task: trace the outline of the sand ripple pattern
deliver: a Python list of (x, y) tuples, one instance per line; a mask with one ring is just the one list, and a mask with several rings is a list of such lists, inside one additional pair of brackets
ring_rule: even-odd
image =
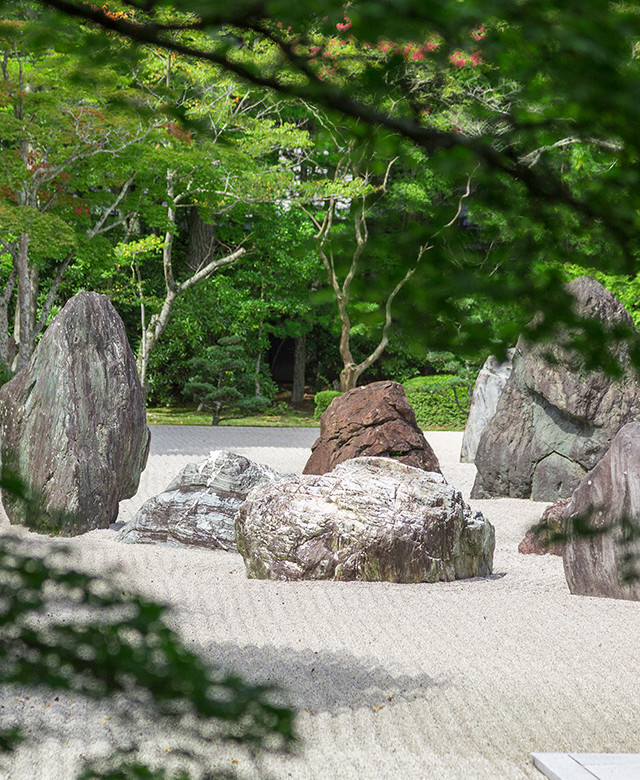
[[(518, 555), (517, 546), (528, 526), (540, 517), (545, 504), (509, 499), (472, 501), (496, 526), (495, 573), (487, 579), (420, 585), (324, 582), (287, 583), (247, 580), (240, 555), (194, 549), (116, 544), (113, 530), (97, 531), (70, 541), (79, 566), (93, 572), (111, 571), (129, 589), (135, 589), (173, 606), (171, 620), (188, 644), (216, 664), (236, 670), (250, 679), (280, 684), (288, 702), (299, 710), (300, 751), (290, 758), (267, 758), (264, 767), (276, 778), (373, 780), (394, 779), (479, 780), (541, 778), (528, 759), (530, 751), (640, 752), (640, 641), (640, 604), (570, 596), (559, 558)], [(45, 716), (15, 690), (0, 700), (1, 707), (20, 709), (25, 720), (56, 727), (55, 737), (45, 734), (36, 749), (20, 750), (6, 776), (14, 780), (67, 780), (81, 767), (81, 756), (127, 737), (109, 732), (108, 707), (69, 702), (47, 708)], [(120, 520), (128, 520), (145, 499), (163, 490), (194, 453), (156, 454), (152, 454), (136, 497), (122, 503)], [(468, 497), (475, 467), (457, 462), (462, 434), (441, 432), (428, 435), (448, 480)], [(273, 447), (236, 447), (240, 453), (284, 471), (301, 472), (309, 447)], [(153, 759), (166, 750), (166, 738), (150, 731), (147, 752)]]

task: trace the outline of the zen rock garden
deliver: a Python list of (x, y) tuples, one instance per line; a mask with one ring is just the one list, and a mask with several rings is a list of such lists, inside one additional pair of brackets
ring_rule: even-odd
[[(464, 502), (460, 491), (446, 481), (400, 384), (384, 381), (357, 388), (333, 400), (321, 418), (320, 434), (302, 475), (282, 474), (232, 452), (218, 451), (188, 465), (161, 494), (149, 499), (116, 536), (119, 542), (203, 547), (242, 554), (248, 577), (279, 580), (328, 579), (412, 583), (480, 577), (492, 574), (495, 534), (491, 522)], [(520, 546), (520, 553), (562, 554), (568, 587), (575, 594), (640, 600), (640, 581), (631, 575), (640, 555), (640, 382), (629, 361), (630, 343), (616, 348), (624, 374), (615, 380), (601, 371), (585, 370), (579, 356), (562, 341), (549, 345), (528, 342), (526, 330), (503, 364), (490, 357), (478, 376), (460, 458), (478, 468), (471, 499), (510, 497), (549, 503), (538, 527), (531, 529)], [(1, 499), (11, 523), (25, 524), (36, 532), (72, 535), (110, 526), (117, 518), (119, 500), (134, 495), (150, 449), (142, 390), (121, 320), (105, 296), (82, 292), (71, 299), (46, 331), (29, 364), (0, 390), (2, 467), (29, 484), (30, 501), (4, 493)], [(631, 318), (616, 298), (591, 277), (582, 277), (568, 284), (578, 316), (601, 318), (607, 327), (631, 324)]]
[[(302, 475), (284, 475), (230, 452), (212, 452), (207, 459), (189, 464), (162, 494), (148, 500), (118, 535), (119, 541), (189, 545), (240, 551), (250, 577), (285, 580), (316, 579), (427, 582), (490, 575), (495, 542), (493, 526), (478, 512), (473, 512), (463, 501), (460, 492), (446, 483), (432, 451), (417, 426), (414, 415), (400, 384), (382, 381), (350, 392), (332, 402), (321, 423), (321, 432)], [(360, 424), (338, 426), (335, 409), (363, 409)], [(317, 471), (329, 461), (332, 466), (318, 475)]]

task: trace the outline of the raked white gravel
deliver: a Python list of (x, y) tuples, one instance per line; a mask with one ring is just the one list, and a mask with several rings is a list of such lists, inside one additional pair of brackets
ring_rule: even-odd
[[(293, 758), (266, 758), (262, 765), (277, 778), (367, 780), (486, 780), (542, 778), (529, 759), (530, 752), (640, 753), (640, 603), (570, 596), (559, 557), (521, 556), (516, 549), (527, 528), (540, 517), (545, 504), (513, 499), (471, 501), (496, 527), (494, 575), (486, 579), (415, 585), (321, 582), (290, 583), (247, 580), (240, 555), (192, 549), (117, 544), (113, 530), (96, 531), (68, 541), (78, 566), (95, 573), (113, 570), (124, 586), (173, 605), (172, 622), (188, 644), (214, 663), (232, 668), (253, 680), (278, 683), (299, 712), (300, 751)], [(13, 690), (0, 699), (0, 706), (21, 713), (42, 742), (19, 750), (9, 766), (0, 764), (0, 777), (15, 780), (69, 780), (82, 767), (83, 757), (98, 753), (119, 736), (110, 728), (109, 706), (35, 696), (25, 701), (24, 692)], [(145, 499), (163, 490), (192, 456), (153, 454), (142, 477), (137, 497), (121, 503), (120, 520), (128, 520)], [(427, 432), (447, 480), (468, 497), (476, 467), (458, 462), (461, 433)], [(239, 448), (240, 453), (283, 471), (301, 472), (310, 450), (303, 448), (256, 448)], [(172, 744), (150, 726), (145, 750), (149, 759), (161, 758)], [(234, 750), (222, 753), (224, 765), (254, 771)]]

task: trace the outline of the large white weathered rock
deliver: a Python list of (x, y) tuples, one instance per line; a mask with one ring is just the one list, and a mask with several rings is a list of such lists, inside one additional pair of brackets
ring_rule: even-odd
[(243, 456), (226, 451), (212, 451), (206, 459), (188, 464), (164, 492), (148, 500), (118, 534), (117, 540), (129, 543), (169, 544), (178, 546), (193, 545), (216, 549), (236, 550), (234, 519), (248, 492), (257, 484), (283, 479), (286, 475), (275, 471), (267, 466), (253, 462)]
[(483, 430), (495, 414), (500, 396), (511, 373), (513, 356), (515, 349), (509, 349), (505, 362), (499, 362), (495, 356), (489, 356), (485, 362), (477, 377), (474, 387), (473, 395), (464, 432), (460, 458), (461, 462), (474, 463), (477, 449)]
[(465, 505), (460, 492), (446, 483), (442, 475), (411, 467), (392, 459), (364, 457), (346, 461), (324, 475), (305, 475), (290, 477), (276, 483), (259, 485), (249, 493), (236, 518), (236, 538), (250, 577), (270, 579), (291, 579), (381, 580), (395, 582), (430, 582), (487, 575), (491, 573), (494, 547), (494, 529), (482, 515)]

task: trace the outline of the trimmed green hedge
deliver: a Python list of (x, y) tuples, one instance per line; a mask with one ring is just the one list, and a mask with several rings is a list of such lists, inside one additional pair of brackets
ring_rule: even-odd
[(321, 416), (334, 398), (341, 395), (342, 393), (338, 391), (328, 390), (323, 390), (315, 394), (314, 399), (315, 404), (314, 415), (314, 419), (319, 420)]
[[(418, 377), (404, 382), (403, 386), (408, 399), (415, 412), (418, 425), (421, 429), (463, 430), (468, 414), (470, 401), (467, 382), (455, 375), (433, 375)], [(314, 418), (319, 419), (334, 398), (342, 394), (332, 390), (325, 390), (317, 393), (314, 398), (315, 404)]]
[(415, 412), (419, 427), (423, 429), (458, 430), (464, 429), (468, 414), (470, 402), (467, 383), (459, 377), (454, 375), (435, 375), (419, 377), (408, 381), (403, 384), (408, 399)]

